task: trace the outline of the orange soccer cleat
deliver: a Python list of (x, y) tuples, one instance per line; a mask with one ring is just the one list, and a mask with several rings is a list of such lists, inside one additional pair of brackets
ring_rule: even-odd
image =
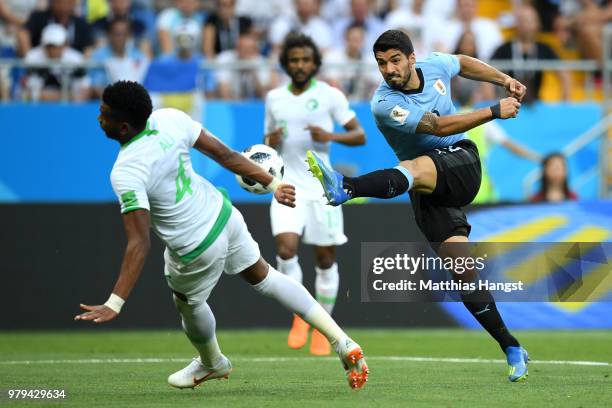
[(306, 343), (308, 339), (308, 333), (310, 325), (298, 316), (294, 314), (294, 319), (292, 325), (288, 338), (288, 344), (290, 348), (295, 349), (299, 349), (303, 347)]

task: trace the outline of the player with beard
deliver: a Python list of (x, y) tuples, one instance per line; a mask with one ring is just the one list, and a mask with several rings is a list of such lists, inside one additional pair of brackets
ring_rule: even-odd
[[(296, 252), (301, 238), (305, 244), (313, 245), (316, 262), (315, 292), (317, 301), (331, 314), (339, 287), (339, 276), (335, 253), (336, 246), (346, 243), (348, 238), (344, 235), (342, 208), (327, 206), (317, 181), (308, 175), (305, 160), (307, 150), (315, 150), (325, 162), (329, 164), (330, 141), (351, 146), (364, 145), (365, 134), (354, 112), (349, 107), (348, 100), (340, 90), (314, 78), (321, 65), (321, 54), (311, 38), (302, 34), (290, 34), (285, 40), (280, 57), (280, 64), (291, 79), (290, 83), (270, 91), (266, 97), (265, 110), (265, 143), (279, 150), (285, 164), (285, 172), (283, 180), (296, 186), (296, 207), (292, 208), (281, 205), (273, 200), (271, 206), (271, 224), (277, 247), (277, 266), (279, 271), (302, 283), (302, 272)], [(308, 339), (309, 325), (296, 315), (288, 339), (288, 344), (291, 348), (298, 349), (304, 346)], [(310, 352), (315, 355), (325, 355), (330, 353), (330, 346), (325, 337), (316, 329), (312, 333)], [(344, 127), (345, 132), (334, 133), (334, 122)]]
[[(395, 168), (375, 171), (358, 177), (345, 177), (334, 170), (314, 152), (308, 152), (309, 167), (322, 184), (329, 202), (333, 206), (337, 206), (354, 197), (392, 198), (409, 191), (416, 222), (428, 240), (441, 257), (456, 256), (462, 247), (453, 243), (467, 243), (471, 227), (462, 208), (472, 202), (479, 190), (481, 179), (480, 158), (475, 144), (467, 138), (464, 132), (492, 120), (513, 118), (517, 116), (527, 88), (518, 81), (477, 59), (463, 55), (435, 53), (421, 61), (417, 61), (411, 40), (404, 32), (389, 29), (379, 37), (373, 47), (374, 56), (384, 80), (373, 95), (371, 107), (377, 125), (401, 163)], [(467, 309), (497, 342), (507, 357), (510, 381), (521, 381), (527, 377), (527, 353), (510, 333), (501, 318), (491, 293), (487, 289), (461, 293), (462, 300)], [(474, 80), (489, 82), (504, 88), (509, 96), (490, 107), (456, 115), (450, 92), (450, 81), (456, 74)], [(474, 279), (474, 275), (470, 276), (453, 272), (453, 278)]]

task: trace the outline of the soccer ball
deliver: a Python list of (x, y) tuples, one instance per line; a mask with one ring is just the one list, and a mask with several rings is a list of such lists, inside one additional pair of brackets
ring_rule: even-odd
[[(272, 148), (263, 144), (259, 144), (246, 148), (241, 154), (265, 170), (273, 176), (282, 179), (284, 172), (284, 162), (278, 153)], [(265, 194), (269, 192), (264, 186), (252, 179), (240, 175), (236, 175), (236, 178), (241, 187), (247, 191), (256, 194)]]

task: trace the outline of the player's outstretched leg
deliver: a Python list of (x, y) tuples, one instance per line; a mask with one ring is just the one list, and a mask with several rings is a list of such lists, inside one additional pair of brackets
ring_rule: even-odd
[(200, 355), (184, 368), (170, 375), (167, 382), (172, 386), (178, 388), (193, 388), (208, 380), (227, 378), (233, 369), (230, 360), (221, 353), (215, 334), (216, 322), (213, 314), (206, 302), (196, 305), (191, 305), (174, 295), (174, 299), (182, 318), (182, 323), (185, 333), (199, 353)]
[(329, 166), (313, 151), (307, 151), (307, 161), (309, 169), (322, 185), (324, 192), (329, 204), (333, 206), (337, 206), (353, 198), (362, 197), (367, 197), (389, 199), (400, 195), (409, 190), (412, 186), (414, 181), (414, 177), (408, 169), (400, 165), (394, 168), (390, 169), (379, 170), (356, 177), (351, 178), (344, 176)]
[[(297, 246), (299, 242), (299, 237), (295, 236), (294, 240), (294, 244), (290, 242), (289, 246), (285, 245), (282, 249), (277, 250), (281, 251), (289, 249), (291, 257), (284, 259), (277, 255), (277, 265), (278, 271), (302, 284), (303, 273), (299, 263), (299, 259), (295, 252), (297, 252)], [(294, 314), (292, 324), (288, 336), (288, 346), (293, 349), (300, 349), (307, 343), (309, 333), (310, 325), (300, 317)], [(281, 234), (276, 237), (278, 246), (288, 240), (287, 234)]]
[(241, 276), (259, 292), (268, 297), (275, 299), (289, 310), (300, 316), (311, 325), (325, 335), (337, 353), (345, 370), (349, 386), (354, 389), (363, 387), (368, 378), (369, 371), (361, 347), (351, 339), (346, 334), (323, 308), (308, 292), (301, 284), (277, 271), (260, 258), (258, 262), (242, 272)]

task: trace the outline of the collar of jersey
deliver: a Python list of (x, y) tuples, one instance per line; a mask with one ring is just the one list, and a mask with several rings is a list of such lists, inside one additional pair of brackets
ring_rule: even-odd
[(420, 93), (423, 91), (425, 83), (423, 74), (421, 68), (416, 68), (416, 71), (420, 81), (420, 84), (418, 88), (410, 90), (405, 90), (407, 91), (402, 90), (403, 93), (408, 95)]
[(150, 129), (150, 124), (148, 120), (145, 129), (121, 146), (122, 149), (125, 149), (126, 147), (144, 136), (148, 136), (157, 134), (159, 132), (156, 130)]
[[(299, 95), (294, 95), (295, 96), (299, 96), (305, 93), (316, 86), (317, 82), (316, 79), (312, 78), (310, 81), (310, 83), (307, 89), (306, 89)], [(288, 91), (293, 95), (292, 91), (292, 83), (289, 83), (287, 87)]]

